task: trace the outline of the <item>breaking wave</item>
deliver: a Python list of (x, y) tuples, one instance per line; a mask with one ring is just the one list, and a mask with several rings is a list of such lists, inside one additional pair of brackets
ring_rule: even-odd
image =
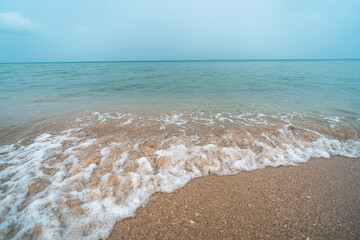
[(360, 131), (357, 123), (350, 124), (335, 116), (328, 116), (316, 121), (310, 117), (299, 113), (269, 115), (258, 113), (232, 113), (180, 112), (145, 114), (122, 112), (94, 112), (72, 120), (69, 128), (56, 127), (40, 131), (32, 139), (24, 139), (12, 144), (0, 146), (0, 238), (24, 239), (33, 237), (41, 239), (91, 239), (108, 238), (116, 222), (134, 215), (137, 208), (146, 204), (155, 192), (171, 192), (185, 185), (192, 179), (211, 174), (226, 175), (263, 168), (267, 166), (294, 165), (308, 161), (312, 157), (320, 157), (327, 158), (331, 155), (340, 155), (348, 157), (360, 157)]

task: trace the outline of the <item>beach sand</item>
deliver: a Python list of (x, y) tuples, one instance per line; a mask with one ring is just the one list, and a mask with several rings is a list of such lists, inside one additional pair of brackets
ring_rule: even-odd
[(241, 173), (230, 176), (218, 176), (212, 175), (193, 180), (184, 187), (169, 194), (157, 192), (146, 206), (138, 209), (135, 217), (129, 218), (117, 223), (108, 239), (116, 239), (359, 239), (360, 235), (360, 160), (334, 156), (329, 159), (312, 159), (307, 163), (298, 166), (268, 167), (264, 169)]

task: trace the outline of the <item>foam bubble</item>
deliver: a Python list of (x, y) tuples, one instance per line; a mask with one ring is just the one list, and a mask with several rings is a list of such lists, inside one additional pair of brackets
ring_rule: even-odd
[(187, 184), (191, 179), (211, 174), (226, 175), (263, 168), (269, 166), (294, 165), (308, 161), (312, 157), (320, 157), (327, 158), (331, 155), (340, 155), (348, 157), (360, 157), (360, 143), (357, 130), (347, 138), (337, 137), (337, 133), (326, 127), (301, 125), (293, 123), (293, 119), (301, 116), (297, 114), (278, 115), (275, 119), (267, 114), (251, 113), (238, 114), (228, 113), (210, 113), (188, 114), (175, 112), (149, 116), (130, 113), (103, 113), (97, 112), (75, 119), (76, 127), (51, 133), (41, 133), (31, 141), (20, 142), (9, 145), (0, 146), (0, 179), (1, 183), (0, 204), (0, 238), (13, 238), (18, 239), (36, 237), (40, 239), (92, 239), (107, 238), (116, 222), (134, 215), (136, 209), (146, 204), (154, 192), (171, 192)]

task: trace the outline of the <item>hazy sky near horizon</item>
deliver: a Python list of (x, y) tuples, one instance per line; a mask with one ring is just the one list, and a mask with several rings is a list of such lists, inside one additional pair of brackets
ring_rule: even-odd
[(354, 0), (256, 0), (122, 0), (0, 0), (0, 62), (45, 61), (95, 61), (140, 60), (249, 59), (319, 58), (360, 58), (360, 0)]

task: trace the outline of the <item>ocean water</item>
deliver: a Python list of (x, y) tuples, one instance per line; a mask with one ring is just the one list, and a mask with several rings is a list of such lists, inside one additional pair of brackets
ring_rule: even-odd
[(329, 157), (334, 154), (349, 157), (360, 157), (360, 60), (304, 60), (300, 61), (196, 61), (174, 62), (115, 62), (67, 63), (0, 64), (0, 238), (31, 239), (105, 239), (110, 233), (115, 223), (135, 214), (136, 209), (146, 204), (155, 192), (171, 192), (183, 186), (192, 179), (211, 174), (226, 175), (263, 168), (269, 166), (294, 165), (308, 161), (312, 157)]
[(123, 107), (133, 109), (144, 109), (181, 110), (186, 109), (260, 111), (280, 111), (289, 112), (293, 111), (320, 114), (331, 114), (357, 117), (360, 112), (360, 60), (331, 60), (325, 61), (205, 61), (183, 62), (126, 62), (58, 63), (10, 64), (0, 64), (0, 126), (3, 127), (51, 116), (92, 109), (99, 109), (114, 107)]

